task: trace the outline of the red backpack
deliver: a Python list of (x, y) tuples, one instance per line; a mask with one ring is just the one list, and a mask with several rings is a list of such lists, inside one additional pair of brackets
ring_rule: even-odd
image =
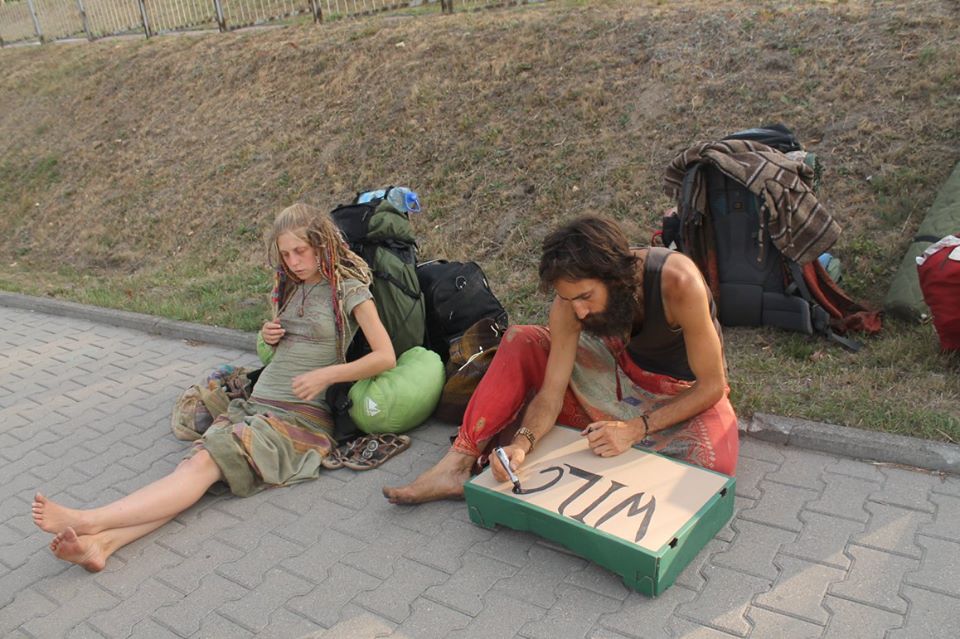
[(942, 349), (946, 351), (960, 350), (960, 235), (949, 235), (929, 247), (917, 258), (919, 282), (924, 299), (932, 314), (934, 326), (939, 336)]

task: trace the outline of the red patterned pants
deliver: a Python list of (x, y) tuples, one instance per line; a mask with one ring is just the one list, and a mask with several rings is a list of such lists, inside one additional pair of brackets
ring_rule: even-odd
[[(510, 328), (499, 345), (496, 355), (469, 403), (453, 447), (456, 451), (475, 457), (483, 455), (503, 430), (509, 433), (518, 426), (524, 406), (542, 386), (550, 347), (550, 332), (543, 326), (515, 326)], [(647, 442), (650, 449), (729, 475), (735, 475), (738, 452), (738, 433), (736, 416), (726, 395), (713, 406), (683, 423), (651, 434)], [(618, 348), (614, 356), (621, 371), (626, 375), (634, 392), (629, 406), (611, 408), (611, 398), (597, 402), (572, 384), (566, 390), (557, 423), (582, 429), (592, 422), (608, 419), (628, 419), (640, 412), (649, 412), (690, 386), (688, 382), (639, 369), (624, 349)], [(597, 358), (583, 348), (579, 348), (576, 365), (590, 367), (593, 375), (616, 375), (611, 359), (606, 370), (598, 370)]]

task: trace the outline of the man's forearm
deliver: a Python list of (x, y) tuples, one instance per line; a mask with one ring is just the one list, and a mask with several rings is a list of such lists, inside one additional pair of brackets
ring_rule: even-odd
[[(562, 406), (562, 397), (558, 400), (553, 400), (544, 396), (542, 393), (538, 393), (529, 403), (522, 422), (521, 428), (529, 429), (536, 441), (541, 440), (554, 426)], [(532, 446), (526, 437), (515, 438), (514, 443), (522, 446), (528, 452)]]
[[(698, 415), (711, 407), (722, 399), (725, 391), (723, 387), (710, 388), (696, 383), (676, 396), (655, 410), (647, 414), (647, 434), (668, 428)], [(639, 438), (643, 437), (642, 419), (638, 418), (630, 421), (629, 424), (638, 428)]]

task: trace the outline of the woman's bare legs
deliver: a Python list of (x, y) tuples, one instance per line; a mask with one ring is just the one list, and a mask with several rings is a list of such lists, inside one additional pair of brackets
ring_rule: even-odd
[(50, 549), (58, 558), (78, 564), (91, 572), (98, 572), (104, 568), (107, 558), (123, 546), (153, 531), (170, 521), (172, 517), (134, 526), (107, 530), (91, 535), (79, 535), (70, 527), (59, 533), (50, 544)]
[[(220, 469), (205, 449), (180, 463), (172, 473), (118, 500), (104, 506), (87, 510), (72, 509), (59, 505), (38, 493), (32, 505), (34, 523), (44, 531), (58, 534), (70, 529), (80, 538), (106, 531), (131, 528), (137, 530), (143, 525), (167, 521), (197, 502), (211, 485), (223, 478)], [(124, 542), (128, 543), (159, 526), (157, 525)]]

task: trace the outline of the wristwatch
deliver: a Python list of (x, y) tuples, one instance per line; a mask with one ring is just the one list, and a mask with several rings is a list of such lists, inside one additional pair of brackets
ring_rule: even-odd
[(520, 437), (525, 437), (528, 441), (530, 446), (527, 452), (528, 454), (532, 452), (534, 448), (537, 439), (535, 434), (528, 428), (524, 426), (518, 429), (515, 435), (514, 440)]

